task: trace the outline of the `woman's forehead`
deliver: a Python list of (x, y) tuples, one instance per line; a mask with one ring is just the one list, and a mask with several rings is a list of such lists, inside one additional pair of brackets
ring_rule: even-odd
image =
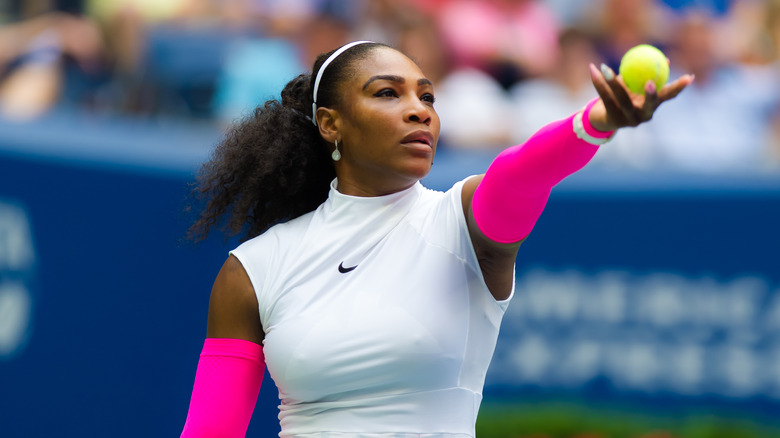
[(364, 81), (374, 76), (380, 75), (397, 76), (416, 80), (425, 76), (417, 65), (412, 60), (402, 53), (391, 48), (385, 47), (380, 47), (375, 50), (373, 50), (364, 58), (358, 61), (355, 66), (355, 78), (357, 82)]

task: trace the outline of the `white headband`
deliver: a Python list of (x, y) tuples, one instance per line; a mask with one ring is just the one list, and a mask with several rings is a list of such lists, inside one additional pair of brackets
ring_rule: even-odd
[(347, 44), (339, 48), (324, 61), (318, 72), (314, 83), (313, 92), (312, 117), (312, 121), (315, 126), (317, 126), (316, 118), (317, 100), (318, 89), (320, 81), (327, 66), (335, 59), (344, 52), (350, 48), (357, 45), (367, 43), (374, 43), (371, 41), (356, 41)]

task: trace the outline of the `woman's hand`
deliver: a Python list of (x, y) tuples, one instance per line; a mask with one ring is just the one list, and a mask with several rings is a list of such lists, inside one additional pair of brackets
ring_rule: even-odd
[(600, 97), (599, 101), (592, 108), (589, 114), (589, 121), (594, 128), (602, 132), (612, 131), (624, 127), (633, 127), (650, 120), (660, 104), (675, 97), (686, 87), (692, 83), (695, 78), (691, 75), (687, 74), (657, 90), (655, 84), (650, 80), (645, 86), (645, 95), (633, 93), (629, 90), (621, 76), (615, 74), (613, 70), (603, 64), (600, 71), (594, 64), (590, 64), (591, 79)]

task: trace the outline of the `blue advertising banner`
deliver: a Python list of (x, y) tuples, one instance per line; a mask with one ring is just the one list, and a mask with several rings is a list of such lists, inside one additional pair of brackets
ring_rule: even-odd
[[(219, 133), (193, 128), (98, 124), (75, 120), (53, 120), (38, 125), (0, 126), (0, 405), (0, 437), (77, 436), (178, 436), (183, 426), (198, 357), (203, 342), (210, 287), (227, 253), (238, 241), (214, 238), (195, 245), (183, 239), (191, 217), (185, 214), (186, 198), (197, 164), (205, 160)], [(707, 178), (698, 176), (654, 174), (626, 175), (586, 169), (555, 189), (545, 212), (518, 256), (516, 292), (508, 311), (487, 381), (485, 399), (542, 392), (622, 399), (635, 397), (694, 405), (714, 400), (776, 413), (780, 407), (780, 233), (780, 177)], [(489, 155), (442, 151), (426, 184), (438, 190), (487, 167)], [(267, 375), (248, 436), (274, 436), (278, 431), (276, 389)]]

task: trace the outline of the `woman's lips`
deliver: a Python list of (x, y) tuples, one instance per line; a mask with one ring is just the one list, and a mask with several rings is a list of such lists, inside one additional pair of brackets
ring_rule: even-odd
[(402, 141), (403, 144), (416, 143), (425, 145), (432, 148), (433, 142), (433, 136), (430, 132), (424, 131), (415, 131), (415, 132), (408, 134)]

